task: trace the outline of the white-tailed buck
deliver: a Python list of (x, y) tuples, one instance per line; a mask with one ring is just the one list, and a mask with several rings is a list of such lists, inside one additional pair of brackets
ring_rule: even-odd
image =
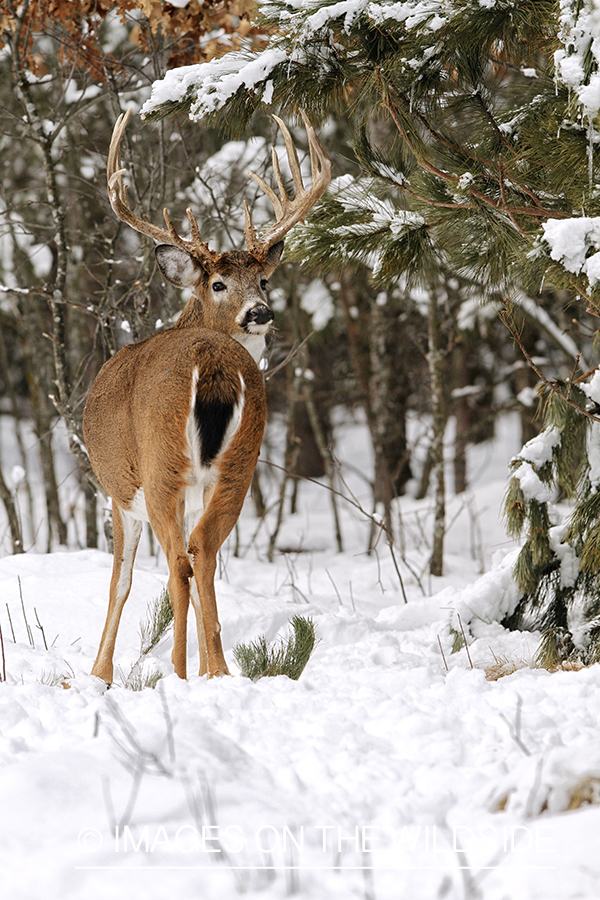
[(192, 237), (186, 240), (177, 233), (165, 208), (166, 230), (137, 217), (129, 207), (119, 149), (131, 109), (115, 123), (107, 164), (108, 193), (113, 210), (121, 220), (160, 243), (155, 249), (158, 264), (165, 278), (178, 287), (191, 287), (194, 292), (173, 329), (119, 350), (101, 369), (90, 392), (83, 418), (84, 437), (94, 471), (112, 500), (114, 555), (107, 619), (92, 672), (107, 682), (112, 682), (114, 648), (121, 613), (131, 587), (133, 565), (143, 521), (149, 521), (166, 557), (169, 569), (168, 589), (174, 616), (173, 665), (178, 676), (186, 678), (186, 635), (190, 590), (196, 618), (200, 655), (200, 674), (211, 676), (228, 674), (221, 641), (214, 586), (217, 552), (237, 521), (256, 466), (266, 418), (265, 394), (258, 366), (273, 316), (266, 299), (267, 278), (279, 263), (285, 234), (302, 218), (325, 191), (330, 180), (330, 163), (311, 125), (304, 116), (311, 159), (311, 187), (304, 189), (299, 161), (287, 127), (277, 118), (284, 137), (296, 194), (292, 200), (287, 195), (274, 150), (273, 162), (279, 197), (258, 175), (248, 173), (266, 193), (275, 208), (276, 222), (259, 238), (246, 205), (245, 232), (247, 251), (213, 252), (202, 239), (191, 209), (186, 210)]

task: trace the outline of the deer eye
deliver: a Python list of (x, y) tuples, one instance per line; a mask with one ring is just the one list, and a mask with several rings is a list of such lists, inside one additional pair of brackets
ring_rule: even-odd
[(263, 278), (262, 280), (261, 278), (260, 285), (261, 289), (264, 291), (267, 289), (268, 283), (267, 279)]
[(215, 292), (219, 292), (225, 290), (226, 290), (226, 286), (223, 282), (219, 281), (217, 281), (212, 284), (212, 290)]

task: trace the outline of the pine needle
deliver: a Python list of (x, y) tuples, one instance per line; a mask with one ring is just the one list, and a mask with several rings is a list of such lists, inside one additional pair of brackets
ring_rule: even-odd
[(140, 626), (140, 653), (143, 657), (156, 647), (173, 621), (173, 613), (170, 601), (168, 590), (164, 587), (160, 596), (148, 604), (146, 619)]
[(294, 632), (286, 641), (282, 641), (269, 647), (264, 635), (247, 644), (240, 643), (234, 647), (233, 654), (243, 676), (255, 681), (263, 677), (271, 677), (279, 675), (286, 675), (293, 680), (298, 680), (308, 661), (316, 644), (315, 627), (312, 619), (295, 615), (290, 622)]

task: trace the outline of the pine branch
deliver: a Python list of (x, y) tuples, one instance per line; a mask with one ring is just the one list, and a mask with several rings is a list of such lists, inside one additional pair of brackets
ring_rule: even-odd
[[(600, 417), (591, 413), (572, 400), (570, 395), (572, 382), (570, 382), (566, 393), (562, 391), (560, 382), (548, 380), (541, 370), (536, 364), (528, 352), (512, 319), (512, 316), (507, 304), (507, 307), (499, 312), (499, 316), (510, 332), (512, 337), (518, 345), (522, 353), (528, 364), (540, 379), (549, 389), (554, 394), (567, 404), (575, 409), (589, 420), (600, 423)], [(575, 368), (579, 365), (577, 360)]]

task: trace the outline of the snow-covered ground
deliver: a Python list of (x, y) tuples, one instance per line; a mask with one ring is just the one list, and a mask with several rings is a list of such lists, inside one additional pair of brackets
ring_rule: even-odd
[[(93, 900), (108, 897), (217, 900), (230, 897), (401, 900), (480, 898), (487, 900), (597, 900), (600, 889), (600, 857), (597, 852), (600, 805), (567, 810), (576, 789), (588, 779), (600, 779), (600, 666), (552, 674), (527, 667), (537, 647), (537, 635), (509, 633), (492, 620), (516, 600), (510, 574), (512, 547), (505, 537), (499, 515), (508, 458), (520, 448), (507, 419), (492, 444), (473, 449), (469, 461), (474, 487), (468, 498), (451, 498), (445, 578), (430, 579), (423, 573), (430, 533), (428, 503), (403, 499), (401, 513), (404, 562), (399, 562), (409, 602), (405, 604), (391, 556), (382, 542), (376, 554), (365, 554), (368, 524), (355, 507), (341, 503), (345, 553), (334, 553), (328, 493), (316, 485), (301, 486), (298, 514), (286, 518), (274, 564), (265, 561), (268, 522), (257, 534), (250, 507), (242, 515), (237, 559), (230, 541), (222, 555), (217, 591), (226, 655), (233, 672), (232, 646), (262, 634), (275, 639), (295, 613), (314, 617), (320, 643), (298, 683), (281, 676), (253, 683), (238, 676), (209, 681), (194, 676), (198, 656), (190, 623), (189, 678), (185, 683), (171, 673), (169, 635), (144, 665), (166, 673), (156, 689), (133, 692), (122, 685), (139, 653), (139, 625), (167, 578), (163, 559), (141, 554), (117, 642), (115, 686), (109, 690), (89, 674), (105, 616), (111, 557), (91, 549), (0, 558), (0, 614), (8, 679), (0, 685), (0, 900)], [(341, 458), (358, 462), (367, 445), (360, 429), (353, 429), (340, 449)], [(487, 682), (483, 669), (497, 658), (525, 666), (506, 678)], [(451, 652), (458, 615), (469, 632), (469, 651)]]

